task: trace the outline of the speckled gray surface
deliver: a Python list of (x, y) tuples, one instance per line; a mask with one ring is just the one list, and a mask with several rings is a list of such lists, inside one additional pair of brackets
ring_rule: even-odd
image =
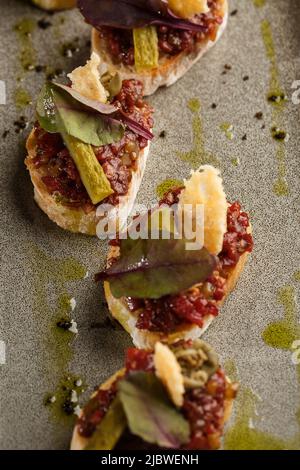
[[(267, 1), (264, 7), (256, 8), (251, 0), (231, 0), (230, 11), (238, 9), (237, 14), (229, 17), (228, 28), (222, 40), (178, 83), (169, 90), (161, 90), (150, 100), (156, 108), (156, 134), (165, 129), (166, 139), (156, 138), (153, 144), (143, 185), (138, 197), (139, 202), (154, 200), (156, 185), (165, 178), (182, 178), (189, 174), (189, 166), (175, 154), (192, 148), (192, 115), (187, 106), (188, 99), (197, 98), (201, 101), (201, 116), (204, 130), (205, 148), (220, 159), (227, 193), (230, 200), (239, 199), (251, 214), (255, 240), (255, 250), (238, 286), (205, 336), (218, 350), (223, 361), (233, 360), (237, 366), (239, 378), (244, 387), (250, 387), (260, 398), (257, 408), (259, 418), (255, 426), (283, 439), (288, 439), (298, 432), (295, 412), (300, 406), (300, 392), (290, 352), (270, 348), (264, 344), (261, 335), (268, 323), (283, 317), (283, 308), (276, 300), (277, 289), (290, 284), (297, 290), (297, 283), (291, 279), (300, 266), (299, 223), (299, 107), (291, 102), (293, 80), (300, 79), (299, 38), (300, 6), (296, 0)], [(23, 75), (22, 85), (34, 99), (44, 79), (44, 73), (29, 72), (22, 74), (19, 58), (19, 42), (12, 26), (25, 17), (49, 20), (53, 25), (44, 31), (36, 27), (32, 34), (37, 56), (36, 63), (68, 71), (88, 58), (89, 27), (85, 25), (76, 10), (48, 16), (23, 1), (1, 2), (0, 43), (0, 79), (7, 85), (7, 105), (0, 105), (1, 253), (1, 293), (0, 340), (6, 344), (6, 363), (0, 366), (0, 448), (5, 449), (66, 449), (69, 443), (72, 427), (54, 419), (50, 410), (42, 405), (45, 394), (54, 390), (66, 370), (83, 377), (88, 385), (86, 397), (95, 386), (122, 364), (123, 351), (131, 342), (122, 330), (92, 327), (105, 320), (106, 313), (102, 301), (100, 289), (92, 282), (92, 276), (104, 262), (106, 244), (93, 239), (63, 232), (48, 220), (35, 205), (32, 198), (32, 187), (24, 166), (24, 140), (28, 130), (17, 135), (14, 123), (21, 115), (33, 116), (32, 108), (18, 109), (13, 96), (18, 85), (16, 78)], [(270, 77), (270, 64), (264, 48), (260, 29), (263, 18), (270, 22), (274, 38), (280, 81), (289, 99), (282, 114), (283, 125), (290, 137), (286, 144), (287, 178), (290, 194), (286, 197), (277, 197), (271, 189), (277, 176), (276, 145), (270, 134), (272, 108), (266, 101)], [(64, 364), (56, 347), (53, 325), (57, 296), (64, 292), (75, 298), (77, 305), (73, 315), (78, 324), (79, 334), (71, 346), (73, 353), (70, 362)], [(46, 290), (46, 302), (41, 302), (41, 279), (43, 270), (51, 271), (52, 262), (72, 256), (87, 268), (90, 277), (63, 285), (49, 285)], [(70, 59), (60, 55), (61, 45), (79, 36), (79, 49)], [(234, 140), (227, 140), (219, 125), (226, 121), (234, 125)], [(224, 64), (230, 64), (233, 68), (223, 75)], [(263, 121), (253, 117), (259, 111), (263, 112)], [(234, 166), (231, 162), (232, 158), (239, 158), (241, 164)], [(5, 139), (1, 136), (6, 129), (10, 131)], [(38, 249), (50, 257), (45, 260)], [(217, 104), (217, 109), (210, 108), (213, 102)], [(242, 80), (246, 74), (250, 80)]]

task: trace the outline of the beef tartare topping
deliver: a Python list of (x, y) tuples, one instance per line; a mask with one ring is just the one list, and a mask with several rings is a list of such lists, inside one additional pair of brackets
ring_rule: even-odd
[[(249, 221), (248, 215), (241, 211), (241, 207), (239, 203), (235, 202), (228, 207), (227, 216), (227, 231), (224, 236), (223, 247), (221, 252), (218, 256), (219, 261), (217, 268), (213, 273), (206, 281), (194, 286), (186, 291), (176, 295), (165, 296), (157, 300), (151, 299), (139, 299), (129, 298), (125, 299), (127, 305), (130, 311), (137, 315), (137, 328), (148, 331), (169, 333), (173, 331), (181, 325), (189, 323), (203, 327), (205, 317), (210, 315), (214, 316), (218, 316), (218, 304), (225, 297), (227, 279), (233, 269), (237, 264), (240, 258), (244, 253), (252, 251), (253, 245), (252, 235), (248, 233)], [(165, 195), (162, 202), (172, 204), (178, 202), (179, 190), (173, 190)]]
[[(79, 173), (71, 156), (60, 134), (51, 134), (43, 130), (37, 123), (35, 127), (36, 154), (31, 164), (40, 171), (42, 180), (50, 194), (54, 195), (58, 203), (74, 208), (82, 208), (87, 213), (95, 208), (80, 178)], [(114, 193), (103, 202), (116, 205), (119, 201), (119, 197), (127, 194), (133, 174), (137, 169), (139, 154), (149, 143), (146, 138), (126, 128), (123, 138), (119, 142), (99, 147), (93, 147), (96, 157), (101, 165)], [(150, 130), (153, 126), (152, 109), (143, 99), (143, 86), (138, 80), (125, 80), (119, 93), (114, 99), (112, 103), (121, 109), (124, 114)]]
[[(183, 404), (179, 411), (188, 423), (190, 431), (187, 443), (179, 447), (183, 449), (215, 449), (220, 447), (220, 439), (222, 435), (224, 422), (225, 400), (235, 398), (237, 391), (237, 384), (228, 383), (223, 371), (214, 359), (211, 363), (207, 357), (205, 351), (212, 357), (216, 354), (204, 341), (198, 341), (197, 354), (200, 347), (204, 347), (202, 359), (198, 354), (195, 362), (195, 350), (193, 341), (181, 341), (171, 348), (181, 359), (185, 372), (194, 368), (194, 374), (201, 372), (204, 363), (206, 363), (207, 379), (199, 386), (194, 386), (186, 388), (183, 399)], [(108, 390), (99, 390), (84, 408), (82, 414), (77, 423), (77, 429), (80, 435), (85, 438), (90, 438), (101, 423), (118, 391), (118, 382), (129, 377), (132, 372), (149, 372), (151, 376), (154, 370), (153, 361), (153, 351), (147, 351), (130, 348), (127, 353), (124, 375), (117, 378)], [(127, 427), (116, 447), (123, 448), (124, 441), (130, 449), (130, 443), (141, 449), (149, 448), (149, 444), (139, 437), (134, 436)], [(160, 447), (152, 445), (151, 449)], [(192, 354), (189, 361), (188, 355)]]
[[(192, 21), (202, 26), (201, 31), (195, 31), (178, 29), (165, 25), (157, 26), (158, 45), (160, 57), (168, 55), (175, 56), (183, 52), (187, 53), (192, 52), (196, 44), (208, 39), (214, 40), (216, 36), (218, 27), (223, 21), (221, 14), (219, 0), (208, 0), (208, 7), (211, 10), (207, 13), (196, 15)], [(131, 30), (103, 27), (99, 33), (102, 39), (106, 41), (107, 46), (110, 53), (116, 63), (121, 63), (127, 66), (134, 66), (135, 60), (133, 34)]]
[[(121, 377), (118, 377), (107, 390), (99, 389), (94, 396), (83, 409), (82, 415), (78, 420), (78, 431), (81, 436), (88, 438), (93, 434), (97, 426), (105, 415), (117, 392), (117, 384)], [(141, 371), (150, 372), (154, 371), (153, 358), (153, 354), (151, 351), (141, 350), (134, 348), (129, 348), (127, 351), (125, 361), (125, 373)]]

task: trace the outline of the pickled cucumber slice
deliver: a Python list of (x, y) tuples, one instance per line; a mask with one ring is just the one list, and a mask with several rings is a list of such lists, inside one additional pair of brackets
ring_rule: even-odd
[(145, 70), (153, 69), (158, 67), (159, 52), (158, 49), (158, 40), (157, 31), (154, 26), (147, 26), (149, 27), (137, 28), (133, 30), (134, 45), (135, 57), (135, 65), (137, 72)]
[(84, 143), (78, 139), (69, 135), (66, 133), (62, 133), (63, 140), (68, 149), (80, 175), (82, 182), (86, 189), (90, 197), (93, 204), (97, 204), (114, 192), (101, 166), (96, 157), (91, 145)]

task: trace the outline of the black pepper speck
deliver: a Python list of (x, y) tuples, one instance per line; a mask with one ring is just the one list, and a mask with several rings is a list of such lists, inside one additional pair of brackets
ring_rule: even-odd
[(263, 116), (263, 113), (261, 112), (257, 112), (254, 116), (256, 119), (261, 120), (262, 120)]
[(37, 23), (39, 28), (45, 30), (52, 26), (52, 23), (46, 19), (44, 18), (40, 19)]

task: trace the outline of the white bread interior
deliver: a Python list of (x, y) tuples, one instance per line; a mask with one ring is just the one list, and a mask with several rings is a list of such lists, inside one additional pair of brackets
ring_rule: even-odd
[(123, 79), (137, 79), (143, 82), (144, 88), (144, 96), (152, 95), (160, 87), (164, 86), (168, 87), (172, 85), (184, 75), (218, 40), (223, 33), (226, 27), (228, 19), (228, 0), (221, 0), (221, 14), (223, 18), (223, 22), (218, 28), (216, 38), (213, 42), (209, 39), (198, 42), (192, 52), (183, 52), (175, 56), (166, 56), (160, 59), (159, 67), (153, 70), (137, 73), (134, 66), (126, 66), (122, 64), (114, 64), (103, 39), (101, 39), (99, 32), (95, 29), (92, 30), (92, 51), (96, 52), (101, 57), (102, 61), (110, 71), (114, 72), (118, 71)]
[(33, 3), (41, 8), (45, 9), (46, 10), (61, 10), (65, 9), (74, 8), (76, 5), (76, 1), (78, 0), (33, 0)]
[[(136, 347), (144, 349), (153, 349), (156, 342), (161, 341), (172, 343), (180, 339), (186, 340), (199, 338), (207, 329), (215, 318), (213, 315), (207, 315), (204, 319), (204, 323), (202, 327), (191, 324), (180, 325), (174, 332), (169, 334), (138, 329), (136, 326), (137, 318), (135, 314), (130, 311), (122, 298), (117, 299), (112, 295), (109, 282), (105, 281), (104, 286), (105, 295), (109, 309), (112, 315), (132, 337), (133, 342)], [(229, 294), (233, 291), (246, 263), (249, 253), (245, 252), (240, 258), (237, 264), (229, 273), (226, 284), (226, 293), (222, 300), (217, 303), (217, 307), (221, 307)], [(119, 253), (119, 247), (111, 247), (108, 257), (108, 261), (113, 258), (117, 257)], [(251, 227), (248, 232), (251, 233)]]
[[(80, 233), (96, 236), (96, 229), (99, 219), (96, 213), (96, 208), (87, 215), (81, 208), (73, 209), (56, 202), (55, 198), (49, 193), (41, 178), (43, 175), (41, 169), (36, 169), (32, 164), (32, 160), (36, 154), (36, 147), (37, 143), (35, 137), (34, 130), (29, 135), (26, 146), (28, 154), (25, 163), (29, 171), (32, 182), (34, 186), (34, 196), (35, 200), (41, 209), (47, 214), (50, 219), (62, 228), (76, 233)], [(126, 222), (126, 212), (121, 209), (127, 207), (127, 212), (130, 213), (132, 209), (145, 171), (148, 154), (149, 154), (150, 142), (148, 142), (148, 146), (141, 151), (137, 160), (138, 167), (132, 174), (132, 179), (130, 183), (129, 189), (127, 194), (119, 197), (119, 212), (120, 216), (113, 211), (111, 218), (117, 218), (117, 222), (121, 228)]]

